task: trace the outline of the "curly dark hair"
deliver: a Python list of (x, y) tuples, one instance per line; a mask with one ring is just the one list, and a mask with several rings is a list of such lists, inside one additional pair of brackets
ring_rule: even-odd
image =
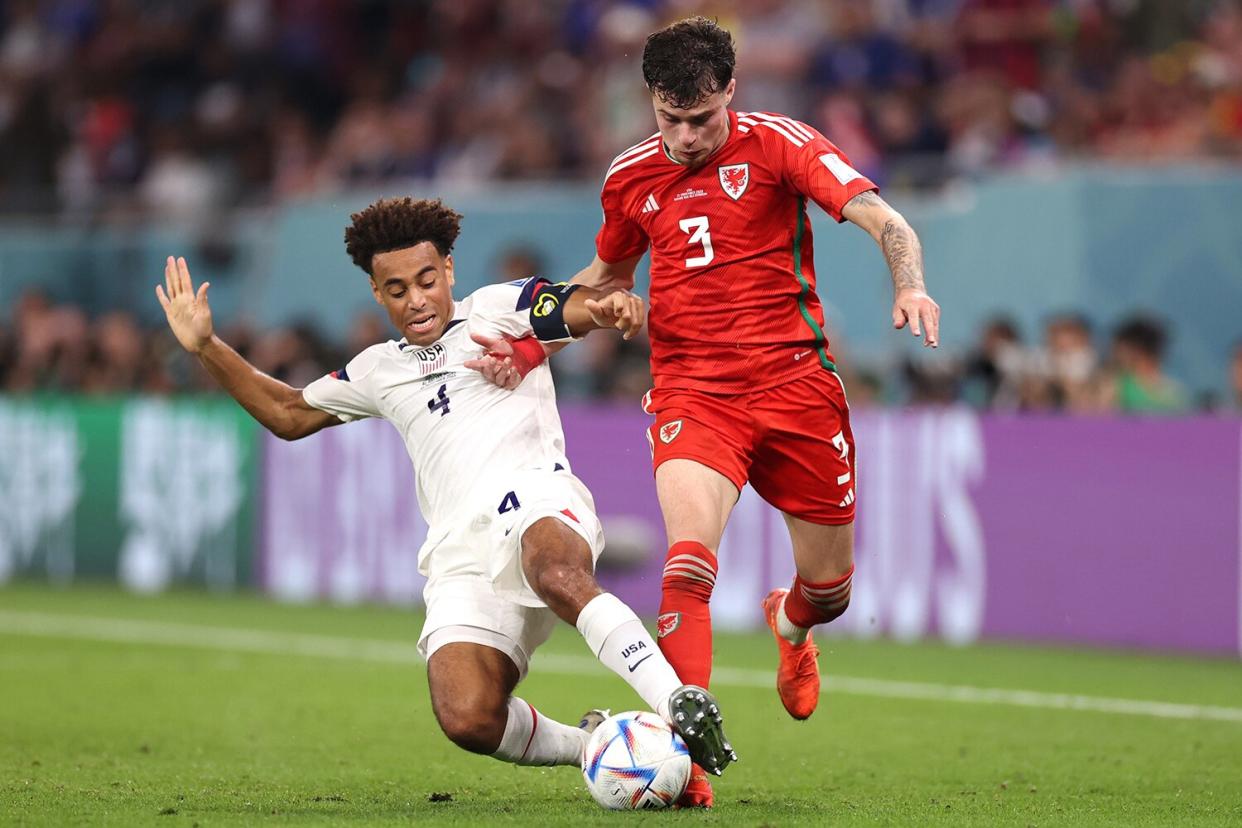
[(410, 247), (424, 241), (430, 241), (442, 256), (448, 255), (458, 237), (462, 215), (437, 200), (416, 200), (409, 197), (381, 199), (361, 211), (351, 215), (351, 224), (345, 228), (344, 238), (347, 252), (357, 266), (372, 276), (372, 258), (377, 254)]
[(733, 76), (736, 57), (731, 34), (713, 21), (701, 16), (695, 16), (674, 23), (650, 35), (645, 44), (642, 61), (643, 79), (650, 90), (677, 108), (688, 109), (726, 87)]

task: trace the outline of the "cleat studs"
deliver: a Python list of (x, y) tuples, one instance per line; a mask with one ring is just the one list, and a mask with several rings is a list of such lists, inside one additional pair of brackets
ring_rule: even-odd
[(676, 720), (680, 722), (685, 720), (685, 714), (682, 712), (678, 712), (675, 717)]

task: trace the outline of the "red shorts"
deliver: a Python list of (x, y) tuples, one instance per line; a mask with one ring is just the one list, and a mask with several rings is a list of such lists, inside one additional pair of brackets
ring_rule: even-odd
[(656, 417), (648, 432), (655, 468), (669, 459), (690, 459), (714, 469), (728, 478), (740, 491), (748, 481), (765, 501), (789, 515), (817, 524), (838, 525), (852, 523), (855, 509), (855, 454), (848, 407), (842, 383), (836, 373), (823, 369), (765, 390), (727, 396), (689, 389), (655, 389), (644, 398), (644, 410)]

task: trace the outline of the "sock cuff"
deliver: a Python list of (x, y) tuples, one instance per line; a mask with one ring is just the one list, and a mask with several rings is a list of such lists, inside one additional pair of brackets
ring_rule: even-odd
[(538, 715), (532, 705), (520, 698), (511, 696), (507, 703), (508, 714), (505, 729), (499, 746), (492, 756), (503, 760), (521, 764), (528, 754), (538, 726)]
[(663, 572), (664, 580), (679, 579), (691, 582), (710, 592), (714, 586), (718, 569), (716, 558), (707, 547), (697, 541), (680, 541), (669, 547)]
[(630, 607), (613, 594), (605, 592), (597, 596), (587, 603), (580, 612), (575, 625), (594, 655), (598, 656), (610, 634), (625, 623), (632, 621), (641, 623)]
[(795, 575), (792, 588), (783, 605), (783, 609), (787, 620), (797, 627), (807, 628), (830, 621), (841, 615), (849, 605), (852, 585), (853, 565), (850, 570), (840, 578), (830, 581), (818, 583), (808, 582)]
[(850, 582), (855, 569), (853, 563), (848, 571), (842, 576), (834, 580), (819, 583), (807, 581), (795, 574), (794, 582), (795, 588), (804, 587), (811, 590), (818, 591), (827, 591), (837, 589)]

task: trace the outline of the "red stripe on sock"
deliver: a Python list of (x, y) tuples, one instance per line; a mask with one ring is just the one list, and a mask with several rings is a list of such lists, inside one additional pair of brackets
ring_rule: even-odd
[(530, 710), (532, 717), (532, 727), (530, 736), (526, 745), (519, 759), (519, 762), (526, 757), (528, 751), (533, 743), (534, 736), (538, 725), (538, 716), (537, 712), (529, 702), (523, 700), (527, 705)]

